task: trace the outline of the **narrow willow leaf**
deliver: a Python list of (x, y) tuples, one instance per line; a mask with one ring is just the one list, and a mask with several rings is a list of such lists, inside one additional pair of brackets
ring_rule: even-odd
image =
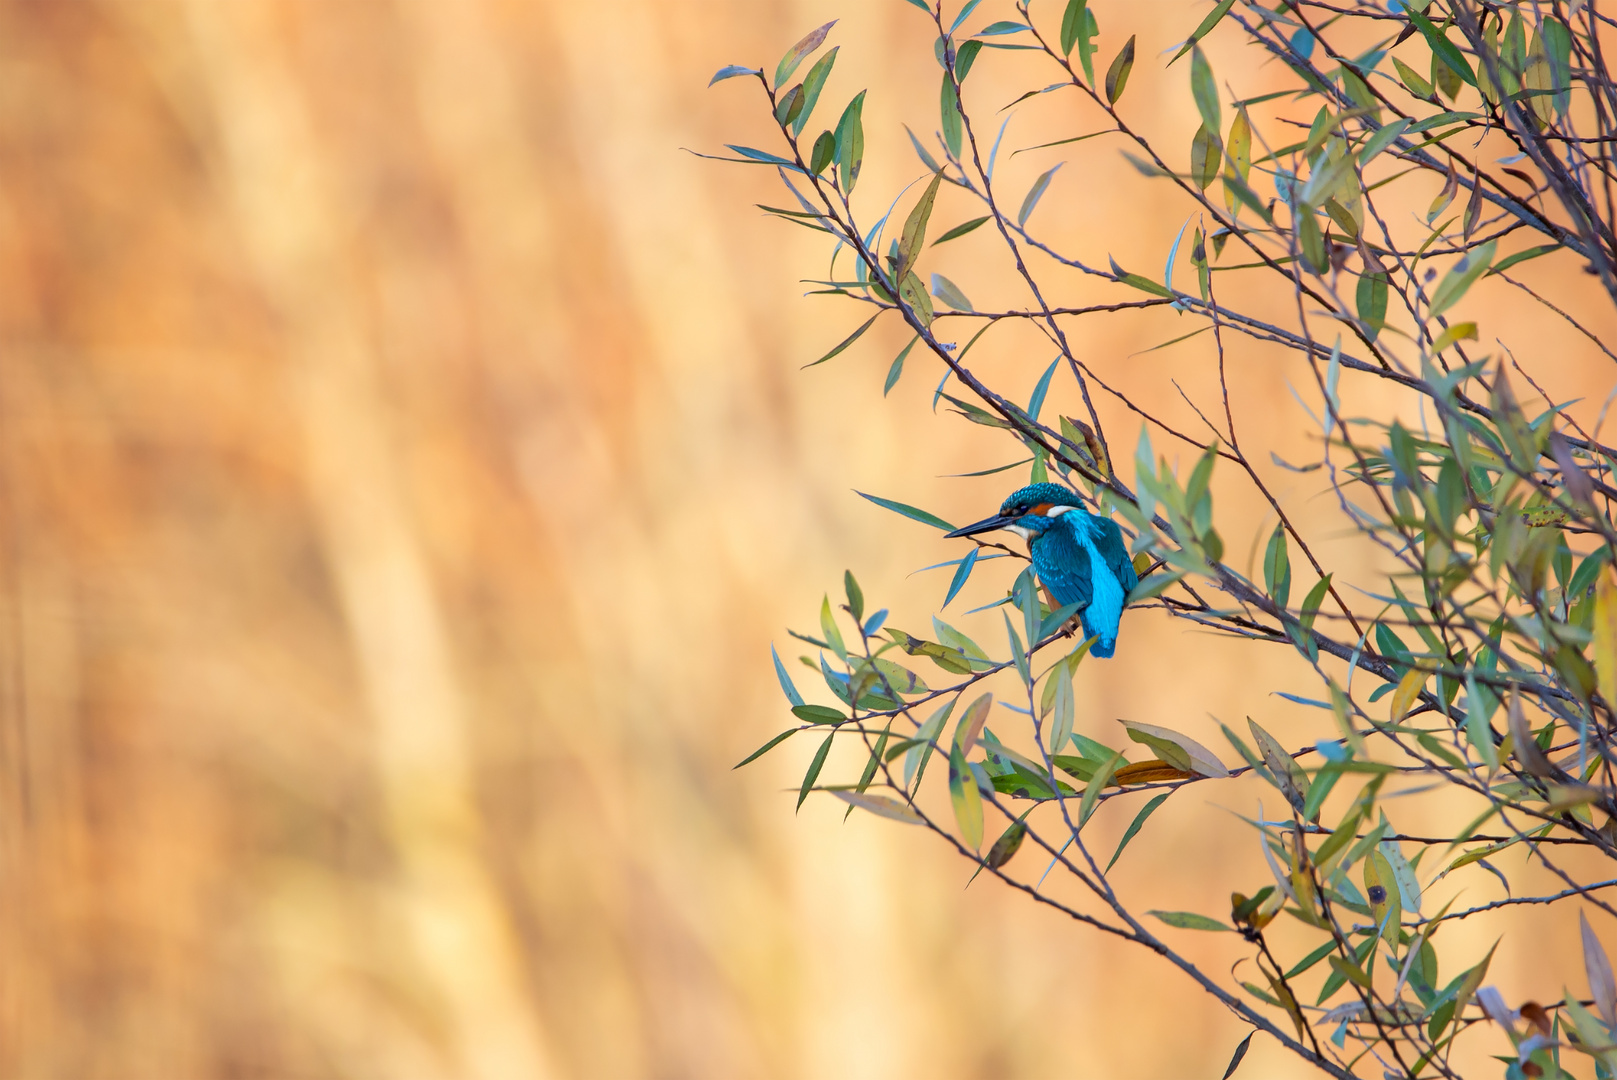
[(814, 109), (826, 81), (834, 65), (840, 47), (834, 47), (813, 65), (802, 84), (804, 94), (801, 109), (793, 124), (794, 135), (800, 135)]
[(1373, 342), (1385, 324), (1389, 290), (1388, 275), (1384, 273), (1368, 273), (1360, 276), (1356, 291), (1356, 304), (1358, 316), (1367, 329), (1369, 339)]
[(933, 247), (967, 234), (989, 221), (991, 216), (983, 216), (968, 221), (949, 230), (933, 242)]
[(837, 147), (835, 135), (829, 131), (823, 131), (817, 138), (811, 150), (810, 170), (816, 176), (821, 174), (836, 157)]
[(1204, 123), (1197, 131), (1193, 138), (1190, 159), (1191, 177), (1201, 190), (1206, 190), (1217, 176), (1223, 160), (1223, 145), (1216, 131), (1210, 131)]
[(1210, 778), (1226, 778), (1230, 772), (1213, 753), (1194, 739), (1168, 728), (1131, 721), (1120, 721), (1125, 727), (1131, 739), (1153, 748), (1163, 760), (1176, 768)]
[(1135, 55), (1135, 36), (1131, 35), (1108, 69), (1105, 81), (1105, 90), (1107, 99), (1110, 104), (1116, 104), (1124, 92), (1128, 78), (1133, 66)]
[(1052, 706), (1053, 717), (1049, 737), (1049, 753), (1054, 754), (1060, 752), (1071, 738), (1075, 716), (1075, 703), (1072, 667), (1065, 663), (1057, 664), (1055, 672), (1051, 677), (1055, 685), (1055, 691)]
[(859, 327), (840, 343), (819, 359), (805, 366), (809, 367), (816, 366), (833, 358), (844, 351), (862, 336), (883, 312), (879, 311)]
[(946, 532), (954, 531), (954, 526), (935, 515), (906, 504), (856, 491), (857, 494), (878, 505), (916, 521), (937, 528)]
[(1287, 538), (1282, 525), (1277, 523), (1266, 549), (1263, 569), (1267, 591), (1278, 608), (1285, 609), (1288, 603), (1291, 580)]
[(1045, 371), (1036, 385), (1030, 399), (1027, 411), (1028, 415), (1034, 422), (1038, 421), (1052, 378), (1063, 357), (1058, 356)]
[(1421, 76), (1397, 57), (1393, 57), (1393, 64), (1406, 88), (1417, 97), (1426, 100), (1432, 100), (1435, 92), (1430, 82)]
[(890, 368), (883, 387), (884, 398), (897, 383), (901, 377), (905, 360), (912, 349), (921, 338), (917, 334), (895, 358)]
[(1227, 168), (1244, 181), (1249, 177), (1251, 168), (1251, 149), (1252, 133), (1249, 119), (1244, 107), (1238, 107), (1227, 138)]
[(846, 714), (830, 707), (812, 704), (801, 704), (792, 707), (793, 714), (799, 718), (808, 722), (818, 724), (840, 724), (846, 722), (849, 718)]
[(828, 596), (822, 599), (822, 606), (820, 617), (822, 632), (831, 649), (842, 659), (847, 660), (847, 650), (831, 609)]
[(732, 768), (737, 770), (762, 756), (779, 744), (796, 733), (799, 729), (794, 727), (786, 730), (775, 736)]
[(809, 33), (784, 54), (777, 67), (774, 82), (777, 90), (790, 77), (805, 58), (820, 47), (837, 20), (832, 20)]
[(1425, 37), (1435, 56), (1454, 74), (1467, 84), (1477, 86), (1477, 81), (1462, 53), (1431, 21), (1424, 13), (1411, 5), (1405, 9), (1409, 19)]
[(1432, 343), (1431, 350), (1434, 354), (1438, 353), (1462, 340), (1478, 340), (1478, 330), (1476, 322), (1469, 322), (1453, 323)]
[(1590, 993), (1601, 1016), (1609, 1027), (1617, 1030), (1617, 984), (1614, 980), (1613, 969), (1605, 951), (1592, 929), (1584, 913), (1580, 911), (1580, 932)]
[(992, 706), (994, 696), (990, 693), (985, 693), (974, 700), (961, 717), (957, 724), (953, 741), (953, 745), (964, 755), (968, 755), (976, 745)]
[(1102, 792), (1125, 759), (1121, 751), (1113, 753), (1095, 772), (1086, 785), (1080, 805), (1078, 828), (1082, 829), (1098, 804)]
[(999, 869), (1008, 863), (1018, 851), (1024, 839), (1027, 829), (1025, 821), (1019, 818), (1010, 825), (992, 846), (985, 860), (986, 866), (990, 869)]
[(1498, 274), (1522, 262), (1562, 249), (1563, 245), (1557, 244), (1546, 244), (1515, 253), (1500, 260), (1490, 269), (1487, 276)]
[(750, 68), (740, 65), (728, 65), (719, 69), (712, 78), (708, 85), (710, 87), (720, 81), (744, 75), (762, 75), (762, 70)]
[(1108, 873), (1118, 860), (1126, 847), (1143, 826), (1148, 818), (1166, 801), (1171, 792), (1165, 792), (1156, 796), (1147, 803), (1136, 816), (1125, 832), (1114, 854), (1108, 863), (1103, 873)]
[(1192, 95), (1204, 125), (1210, 132), (1222, 130), (1221, 109), (1216, 80), (1205, 55), (1199, 47), (1194, 47), (1191, 56), (1190, 78)]
[(1017, 220), (1019, 227), (1025, 227), (1026, 223), (1048, 186), (1055, 173), (1062, 167), (1058, 164), (1042, 174), (1037, 178), (1025, 197), (1019, 210)]
[(964, 844), (974, 851), (979, 850), (982, 841), (983, 815), (981, 796), (975, 776), (957, 744), (951, 747), (949, 762), (949, 785), (952, 807)]
[(962, 149), (963, 139), (962, 116), (959, 107), (955, 83), (949, 72), (944, 71), (940, 89), (940, 113), (942, 129), (946, 145), (952, 157), (958, 158)]
[(803, 706), (804, 701), (788, 674), (775, 648), (771, 644), (771, 652), (776, 673), (783, 692), (792, 706)]
[(945, 598), (941, 607), (945, 608), (955, 597), (966, 583), (982, 550), (980, 547), (974, 547), (961, 561), (951, 581)]
[(1400, 119), (1383, 126), (1374, 132), (1365, 142), (1360, 152), (1358, 160), (1361, 168), (1368, 165), (1372, 159), (1390, 146), (1409, 126), (1410, 122), (1406, 119)]
[(831, 748), (836, 733), (830, 733), (826, 738), (817, 751), (804, 777), (797, 802), (797, 809), (800, 809), (808, 794), (813, 789)]
[(906, 752), (904, 771), (905, 787), (910, 790), (924, 761), (929, 759), (932, 748), (931, 744), (936, 740), (952, 712), (957, 699), (952, 699), (922, 724), (916, 735), (916, 744)]
[(1178, 928), (1204, 931), (1225, 932), (1233, 932), (1231, 927), (1215, 919), (1195, 913), (1170, 911), (1149, 910), (1145, 912), (1170, 926)]
[(1453, 266), (1439, 283), (1433, 295), (1430, 311), (1431, 317), (1435, 318), (1461, 299), (1473, 283), (1488, 269), (1493, 257), (1497, 241), (1490, 240), (1467, 252), (1465, 256)]
[(1063, 18), (1060, 35), (1061, 48), (1064, 56), (1070, 54), (1083, 26), (1088, 0), (1068, 0)]
[(1617, 702), (1617, 581), (1610, 572), (1600, 572), (1596, 580), (1592, 648), (1599, 692), (1609, 705)]
[(1244, 1058), (1257, 1029), (1253, 1029), (1242, 1041), (1237, 1047), (1221, 1080), (1228, 1080), (1232, 1077)]
[(893, 276), (900, 278), (913, 267), (924, 242), (927, 224), (934, 205), (938, 189), (942, 179), (942, 172), (935, 174), (906, 220), (899, 245), (899, 262)]
[(921, 817), (902, 803), (890, 797), (861, 792), (832, 789), (831, 793), (851, 805), (868, 811), (882, 817), (908, 824), (919, 825), (926, 823)]
[(937, 299), (955, 310), (968, 312), (973, 310), (972, 304), (957, 285), (941, 274), (935, 273), (931, 275), (932, 293)]
[(923, 325), (929, 327), (934, 320), (935, 315), (929, 294), (918, 276), (912, 271), (902, 279), (899, 291), (899, 298), (912, 309), (917, 318)]
[(1380, 936), (1391, 947), (1396, 948), (1399, 938), (1402, 907), (1397, 883), (1387, 858), (1379, 850), (1371, 853), (1364, 863), (1363, 878), (1372, 916), (1380, 930)]
[(1417, 667), (1412, 667), (1402, 677), (1393, 692), (1389, 712), (1389, 718), (1392, 723), (1399, 723), (1406, 717), (1424, 687), (1428, 674)]
[(864, 136), (862, 124), (862, 108), (866, 91), (862, 91), (850, 101), (843, 113), (836, 128), (837, 163), (839, 168), (839, 181), (844, 193), (852, 193), (861, 169), (864, 149)]
[(1193, 49), (1199, 41), (1209, 33), (1233, 6), (1234, 0), (1222, 0), (1202, 21), (1192, 33), (1189, 38), (1170, 60), (1168, 66), (1170, 66), (1189, 51)]

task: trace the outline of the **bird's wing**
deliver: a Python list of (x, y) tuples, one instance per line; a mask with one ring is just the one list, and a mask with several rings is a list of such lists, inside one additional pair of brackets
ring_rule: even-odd
[(1034, 567), (1040, 579), (1056, 602), (1063, 607), (1074, 604), (1086, 606), (1092, 601), (1092, 569), (1088, 553), (1068, 528), (1058, 526), (1049, 529), (1033, 541), (1030, 547)]
[(1138, 575), (1130, 558), (1119, 527), (1113, 520), (1100, 518), (1094, 534), (1094, 542), (1098, 553), (1120, 583), (1126, 596), (1138, 583)]

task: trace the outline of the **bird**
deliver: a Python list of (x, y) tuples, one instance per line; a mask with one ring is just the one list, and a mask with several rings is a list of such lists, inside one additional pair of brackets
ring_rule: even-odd
[(1058, 608), (1079, 604), (1077, 614), (1087, 638), (1096, 638), (1091, 654), (1110, 658), (1115, 652), (1122, 611), (1127, 597), (1139, 580), (1118, 525), (1112, 519), (1088, 513), (1081, 505), (1078, 496), (1059, 484), (1044, 482), (1023, 487), (1006, 498), (996, 515), (947, 533), (947, 537), (967, 537), (1004, 528), (1026, 539), (1033, 567), (1048, 595)]

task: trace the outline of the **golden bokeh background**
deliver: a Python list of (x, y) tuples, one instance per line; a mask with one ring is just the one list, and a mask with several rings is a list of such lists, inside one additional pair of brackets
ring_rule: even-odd
[[(929, 407), (938, 368), (919, 358), (886, 402), (880, 384), (904, 336), (884, 325), (829, 365), (798, 371), (859, 321), (845, 304), (797, 295), (824, 269), (821, 239), (752, 209), (781, 199), (772, 174), (691, 157), (733, 141), (771, 147), (755, 83), (705, 83), (726, 62), (768, 65), (807, 29), (838, 15), (841, 53), (822, 111), (869, 87), (860, 210), (870, 221), (918, 170), (899, 123), (935, 128), (937, 71), (919, 12), (891, 0), (3, 0), (0, 15), (0, 1076), (24, 1078), (1008, 1077), (1218, 1075), (1247, 1028), (1142, 949), (1117, 946), (983, 878), (932, 838), (813, 798), (793, 817), (807, 740), (736, 773), (730, 766), (789, 722), (768, 660), (771, 640), (803, 676), (784, 626), (812, 627), (821, 596), (850, 567), (898, 626), (924, 627), (946, 581), (910, 572), (959, 550), (853, 495), (869, 490), (967, 521), (995, 504), (1011, 480), (943, 478), (1010, 460), (992, 435)], [(1080, 727), (1116, 744), (1115, 716), (1178, 726), (1219, 747), (1212, 719), (1253, 715), (1299, 741), (1332, 731), (1269, 692), (1309, 688), (1302, 666), (1134, 613), (1117, 660), (1084, 668)], [(1255, 809), (1256, 788), (1171, 801), (1114, 876), (1139, 906), (1220, 912), (1221, 896), (1264, 880), (1255, 844), (1219, 807)], [(1056, 240), (1103, 267), (1108, 253), (1154, 277), (1188, 207), (1090, 142), (1038, 210)], [(1142, 35), (1129, 101), (1177, 161), (1196, 124), (1182, 78), (1158, 56), (1194, 26), (1203, 4), (1155, 1), (1100, 5), (1103, 60), (1132, 31)], [(1081, 349), (1124, 388), (1193, 426), (1169, 379), (1197, 397), (1212, 386), (1206, 341), (1133, 356), (1184, 331), (1171, 312), (1087, 323)], [(1311, 429), (1285, 384), (1307, 378), (1278, 354), (1244, 345), (1237, 377), (1258, 443), (1301, 458)], [(1581, 978), (1564, 916), (1502, 946), (1495, 981), (1545, 999)], [(1551, 355), (1554, 390), (1600, 398), (1611, 376), (1576, 335), (1513, 308), (1485, 330)], [(985, 230), (935, 257), (983, 307), (1025, 304)], [(1013, 330), (974, 353), (988, 375), (1024, 395), (1049, 359), (1036, 337)], [(1090, 129), (1076, 98), (1050, 95), (1020, 112), (1006, 149)], [(1005, 53), (985, 55), (972, 81), (985, 112), (1054, 76), (1020, 74)], [(1246, 94), (1282, 77), (1218, 35), (1209, 53)], [(1220, 519), (1237, 553), (1268, 528), (1251, 496), (1232, 493)], [(1311, 480), (1276, 470), (1276, 484), (1310, 521), (1336, 521)], [(1234, 939), (1177, 935), (1216, 978), (1244, 953)], [(1260, 1037), (1242, 1075), (1296, 1076), (1298, 1066)], [(1056, 158), (1050, 150), (1007, 161), (1002, 182), (1017, 194)], [(1374, 566), (1339, 530), (1323, 540), (1350, 572)], [(1127, 457), (1139, 423), (1108, 400), (1114, 445)], [(1118, 298), (1119, 289), (1066, 276), (1071, 297)], [(1450, 942), (1474, 959), (1492, 939), (1467, 927)], [(1128, 818), (1114, 810), (1095, 825), (1108, 851)], [(935, 221), (964, 219), (970, 207), (946, 191)], [(1001, 583), (984, 569), (965, 599), (982, 604)], [(1290, 297), (1258, 291), (1249, 301), (1283, 316)], [(1051, 404), (1073, 413), (1076, 395), (1058, 382)]]

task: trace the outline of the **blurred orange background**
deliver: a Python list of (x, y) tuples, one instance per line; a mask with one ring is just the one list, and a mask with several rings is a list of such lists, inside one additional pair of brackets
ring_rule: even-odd
[[(909, 573), (960, 550), (856, 497), (856, 487), (970, 521), (1019, 481), (942, 477), (1013, 460), (1006, 443), (929, 407), (938, 369), (919, 358), (886, 402), (880, 384), (905, 336), (883, 325), (830, 365), (799, 372), (863, 318), (843, 302), (798, 296), (825, 269), (825, 244), (752, 208), (782, 199), (772, 173), (695, 159), (732, 141), (774, 149), (755, 82), (705, 83), (723, 63), (767, 66), (808, 29), (838, 15), (841, 55), (812, 132), (866, 86), (867, 164), (858, 201), (869, 222), (919, 171), (900, 126), (936, 128), (937, 70), (921, 13), (895, 0), (3, 0), (0, 25), (0, 1077), (990, 1077), (1219, 1075), (1246, 1028), (1150, 954), (1104, 940), (984, 878), (928, 836), (815, 798), (791, 812), (811, 744), (796, 740), (739, 773), (731, 765), (790, 722), (768, 660), (772, 640), (807, 687), (784, 627), (812, 628), (821, 595), (850, 567), (898, 627), (925, 627), (947, 578)], [(1080, 730), (1117, 744), (1116, 716), (1183, 727), (1232, 760), (1211, 719), (1255, 716), (1299, 741), (1333, 731), (1269, 692), (1308, 692), (1307, 670), (1280, 649), (1261, 656), (1149, 613), (1134, 613), (1117, 660), (1083, 669)], [(1256, 844), (1219, 806), (1255, 810), (1256, 788), (1171, 801), (1113, 876), (1139, 906), (1220, 912), (1229, 890), (1263, 884)], [(1107, 253), (1153, 277), (1189, 207), (1090, 142), (1038, 210), (1057, 241), (1103, 267)], [(1205, 4), (1100, 4), (1103, 63), (1130, 31), (1142, 34), (1128, 102), (1180, 160), (1196, 123), (1181, 69), (1161, 66)], [(1191, 327), (1163, 311), (1087, 324), (1081, 348), (1123, 386), (1193, 427), (1168, 378), (1203, 396), (1212, 385), (1206, 341), (1130, 358)], [(1275, 354), (1243, 345), (1253, 364), (1237, 375), (1258, 441), (1298, 460), (1313, 446)], [(1576, 968), (1538, 962), (1575, 944), (1564, 918), (1501, 950), (1492, 981), (1551, 999)], [(1496, 319), (1556, 358), (1555, 390), (1601, 397), (1610, 379), (1581, 340), (1527, 311)], [(1024, 304), (985, 230), (935, 257), (982, 307)], [(976, 353), (987, 374), (1023, 397), (1050, 357), (1016, 330)], [(1049, 95), (1019, 113), (1006, 149), (1094, 128), (1071, 96)], [(1055, 78), (1002, 53), (984, 56), (972, 84), (983, 113)], [(1246, 94), (1281, 84), (1231, 37), (1214, 35), (1209, 54)], [(1235, 493), (1220, 517), (1235, 561), (1268, 526), (1251, 496)], [(1176, 940), (1222, 979), (1242, 946), (1180, 933)], [(1260, 1037), (1242, 1075), (1296, 1076), (1298, 1066)], [(1312, 481), (1276, 471), (1285, 498), (1335, 523)], [(1129, 456), (1139, 422), (1107, 401), (1114, 451)], [(1057, 151), (1005, 164), (1016, 197)], [(1004, 583), (985, 569), (963, 599), (984, 604)], [(1119, 289), (1066, 277), (1070, 297), (1118, 297)], [(971, 210), (946, 190), (934, 234)], [(1096, 819), (1108, 852), (1133, 810)], [(1349, 572), (1375, 560), (1327, 536)], [(1076, 392), (1057, 383), (1050, 411), (1076, 412)]]

